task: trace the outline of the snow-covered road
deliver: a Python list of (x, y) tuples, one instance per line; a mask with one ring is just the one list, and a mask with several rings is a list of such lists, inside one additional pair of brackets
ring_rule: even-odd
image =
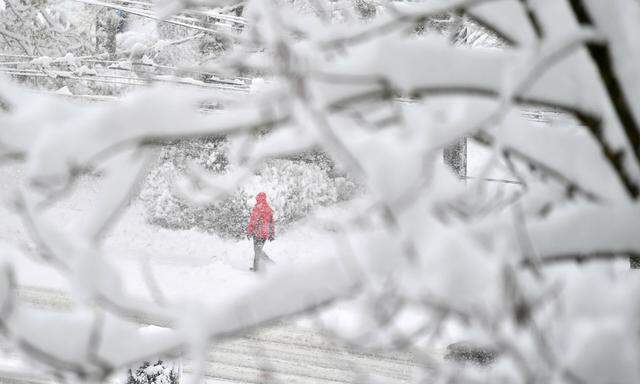
[[(290, 322), (274, 324), (222, 342), (212, 345), (208, 353), (205, 371), (205, 383), (229, 382), (234, 383), (256, 383), (265, 382), (265, 374), (275, 382), (290, 383), (352, 383), (358, 378), (370, 375), (379, 379), (386, 383), (404, 383), (409, 381), (419, 365), (419, 361), (409, 352), (382, 353), (357, 351), (339, 344), (315, 329), (301, 326)], [(65, 293), (56, 290), (30, 287), (23, 287), (20, 291), (21, 300), (32, 305), (58, 310), (67, 310), (73, 302)], [(48, 383), (40, 380), (38, 375), (33, 375), (29, 380), (8, 379), (9, 373), (3, 379), (2, 372), (11, 372), (11, 364), (6, 363), (16, 356), (5, 356), (5, 365), (0, 361), (0, 382), (14, 384)], [(192, 362), (184, 359), (183, 369), (186, 376), (192, 371)], [(13, 372), (19, 370), (17, 366), (13, 366)]]
[[(206, 373), (207, 377), (245, 383), (263, 382), (260, 376), (266, 374), (283, 383), (353, 383), (356, 378), (366, 374), (376, 376), (388, 383), (403, 383), (409, 381), (416, 366), (416, 362), (412, 355), (405, 353), (386, 354), (357, 352), (333, 343), (316, 331), (285, 324), (279, 324), (212, 347), (209, 353)], [(188, 362), (184, 367), (189, 370)]]

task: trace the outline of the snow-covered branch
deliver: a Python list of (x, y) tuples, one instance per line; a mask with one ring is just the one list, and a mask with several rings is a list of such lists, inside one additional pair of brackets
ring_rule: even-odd
[[(638, 277), (615, 260), (639, 257), (640, 110), (632, 100), (640, 96), (639, 4), (631, 0), (615, 0), (606, 6), (597, 0), (455, 0), (444, 2), (261, 1), (171, 1), (155, 5), (143, 1), (77, 0), (89, 6), (73, 11), (51, 2), (33, 9), (7, 2), (0, 10), (2, 69), (12, 79), (0, 78), (0, 160), (3, 166), (24, 165), (24, 181), (12, 187), (11, 207), (21, 218), (28, 245), (18, 238), (12, 246), (0, 245), (0, 333), (28, 358), (54, 377), (99, 381), (144, 359), (181, 357), (190, 352), (201, 358), (195, 373), (202, 372), (208, 345), (261, 326), (303, 314), (315, 316), (326, 331), (354, 348), (411, 349), (424, 359), (424, 374), (434, 381), (557, 383), (638, 382), (638, 358), (621, 359), (614, 351), (637, 357), (640, 344), (629, 330), (637, 328)], [(154, 255), (139, 255), (145, 297), (129, 291), (119, 265), (127, 246), (110, 247), (107, 240), (134, 200), (160, 152), (197, 138), (218, 151), (201, 157), (185, 155), (179, 174), (161, 193), (176, 193), (180, 204), (211, 208), (231, 197), (271, 161), (317, 152), (327, 157), (329, 172), (355, 180), (362, 189), (360, 197), (343, 201), (345, 214), (322, 213), (301, 223), (323, 234), (323, 256), (312, 263), (301, 248), (298, 263), (257, 277), (240, 289), (208, 298), (176, 299), (154, 274)], [(20, 283), (19, 261), (29, 252), (68, 283), (76, 307), (60, 313), (25, 305), (17, 295)], [(76, 225), (61, 225), (50, 218), (88, 174), (100, 181), (99, 196)], [(467, 136), (486, 148), (487, 159), (469, 175), (452, 173), (441, 161), (443, 148)], [(450, 331), (484, 352), (484, 370), (432, 356), (430, 348), (445, 341)], [(300, 189), (319, 189), (322, 180), (293, 175)], [(141, 332), (135, 321), (148, 321), (163, 327), (158, 333)], [(549, 124), (524, 117), (530, 111), (553, 116)], [(472, 34), (482, 34), (496, 46), (482, 48)], [(334, 316), (336, 302), (349, 308)], [(228, 209), (243, 210), (246, 200)], [(108, 9), (96, 17), (96, 7)]]

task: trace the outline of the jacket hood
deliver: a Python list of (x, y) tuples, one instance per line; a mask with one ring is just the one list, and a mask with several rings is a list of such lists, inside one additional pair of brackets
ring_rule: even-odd
[(259, 203), (267, 203), (267, 197), (265, 193), (263, 192), (261, 192), (257, 194), (256, 198), (256, 202)]

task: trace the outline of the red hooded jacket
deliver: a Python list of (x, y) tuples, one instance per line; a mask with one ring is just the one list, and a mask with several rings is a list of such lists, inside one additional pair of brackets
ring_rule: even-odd
[(273, 213), (272, 209), (267, 202), (267, 198), (265, 192), (260, 192), (256, 197), (256, 204), (253, 209), (250, 217), (247, 229), (247, 234), (264, 239), (267, 239), (271, 237), (275, 237), (275, 229), (273, 219)]

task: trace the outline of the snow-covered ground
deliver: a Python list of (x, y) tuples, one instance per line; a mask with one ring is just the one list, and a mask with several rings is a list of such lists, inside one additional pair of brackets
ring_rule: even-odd
[[(142, 203), (134, 202), (127, 209), (117, 224), (105, 239), (104, 247), (111, 256), (111, 261), (124, 272), (125, 286), (133, 292), (145, 295), (145, 286), (140, 271), (150, 265), (166, 294), (171, 298), (198, 297), (199, 299), (221, 295), (244, 285), (256, 277), (250, 270), (253, 254), (252, 243), (248, 240), (238, 240), (223, 239), (213, 234), (192, 230), (170, 230), (147, 224), (144, 218)], [(329, 240), (329, 236), (311, 226), (296, 226), (281, 234), (276, 241), (266, 243), (265, 250), (279, 266), (308, 262), (332, 253), (332, 244)], [(74, 193), (66, 197), (46, 213), (60, 228), (72, 228), (80, 225), (88, 208), (95, 204), (100, 204), (100, 179), (87, 177), (79, 182)], [(33, 260), (18, 258), (18, 273), (21, 285), (68, 290), (65, 280), (49, 268)], [(3, 218), (0, 222), (0, 240), (13, 242), (18, 239), (28, 240), (20, 219), (4, 205), (0, 209)], [(0, 171), (0, 197), (5, 201), (11, 198), (10, 187), (22, 181), (23, 171), (17, 167), (2, 167)]]
[[(174, 300), (189, 300), (194, 298), (214, 301), (244, 287), (258, 277), (250, 271), (253, 249), (250, 241), (223, 239), (213, 234), (192, 230), (169, 230), (145, 223), (142, 204), (135, 199), (106, 238), (104, 245), (114, 265), (123, 271), (124, 285), (130, 291), (142, 296), (149, 296), (142, 270), (150, 267), (165, 295)], [(417, 363), (410, 354), (362, 354), (335, 345), (310, 326), (311, 322), (302, 319), (297, 321), (279, 324), (213, 347), (206, 372), (211, 382), (216, 378), (238, 382), (259, 382), (259, 375), (269, 372), (289, 382), (348, 382), (361, 368), (385, 378), (400, 382), (408, 380)], [(275, 268), (310, 262), (335, 254), (336, 250), (330, 233), (318, 229), (318, 223), (304, 221), (279, 234), (277, 240), (265, 246), (265, 250), (276, 263)], [(57, 307), (68, 305), (70, 289), (65, 280), (54, 271), (38, 261), (24, 256), (16, 256), (19, 283), (22, 288), (22, 296), (28, 301)], [(81, 226), (86, 213), (93, 205), (100, 204), (101, 192), (101, 180), (95, 177), (83, 177), (73, 192), (47, 211), (47, 216), (63, 229)], [(8, 208), (9, 204), (1, 204), (0, 209), (0, 241), (29, 243), (28, 237), (18, 216)], [(5, 202), (10, 200), (13, 187), (24, 182), (24, 171), (19, 165), (0, 167), (0, 199)], [(469, 175), (481, 172), (481, 162), (489, 155), (471, 146)], [(345, 213), (340, 206), (325, 208), (324, 216), (338, 216)], [(19, 369), (19, 363), (14, 359), (5, 359), (5, 363), (0, 365), (6, 369)], [(496, 173), (485, 176), (503, 177)], [(188, 361), (185, 371), (189, 371)]]
[[(134, 200), (105, 240), (104, 247), (111, 255), (111, 261), (124, 272), (124, 285), (133, 292), (146, 295), (144, 280), (140, 272), (150, 266), (167, 296), (175, 299), (193, 297), (214, 299), (218, 296), (243, 286), (256, 277), (250, 270), (253, 254), (252, 243), (248, 240), (222, 239), (214, 234), (193, 230), (168, 230), (145, 222), (142, 204)], [(265, 250), (278, 266), (306, 263), (335, 254), (335, 245), (329, 232), (318, 230), (317, 224), (302, 222), (279, 234), (276, 241), (266, 243)], [(62, 228), (80, 227), (90, 207), (100, 204), (101, 183), (98, 177), (83, 177), (73, 192), (55, 204), (47, 213), (51, 220)], [(27, 258), (17, 258), (20, 285), (68, 290), (67, 282), (54, 271), (38, 262)], [(0, 240), (14, 243), (18, 240), (28, 242), (28, 237), (18, 216), (8, 208), (9, 204), (0, 204)], [(24, 171), (20, 165), (0, 166), (0, 202), (10, 201), (13, 187), (24, 182)], [(472, 145), (469, 152), (469, 175), (478, 175), (482, 170), (482, 163), (490, 154)], [(345, 213), (340, 207), (325, 208), (324, 216), (338, 216)], [(504, 178), (503, 174), (494, 171), (484, 177)]]
[[(169, 230), (147, 224), (144, 219), (142, 204), (134, 201), (124, 213), (121, 219), (105, 239), (105, 249), (111, 254), (114, 265), (123, 271), (124, 284), (130, 291), (143, 296), (148, 295), (142, 272), (142, 268), (151, 268), (167, 297), (177, 300), (194, 298), (213, 301), (245, 286), (258, 277), (249, 270), (252, 260), (253, 247), (249, 240), (236, 241), (193, 230)], [(279, 325), (213, 347), (207, 369), (208, 382), (215, 382), (215, 378), (237, 382), (258, 381), (265, 361), (272, 366), (267, 370), (291, 382), (335, 382), (346, 381), (356, 373), (350, 367), (360, 365), (389, 378), (406, 379), (413, 365), (409, 356), (394, 357), (370, 356), (349, 351), (331, 344), (316, 331), (305, 326), (307, 321)], [(319, 230), (314, 223), (295, 226), (280, 234), (275, 242), (267, 243), (265, 250), (277, 264), (274, 268), (301, 263), (306, 263), (334, 254), (334, 246), (329, 234)], [(70, 289), (66, 281), (54, 270), (25, 254), (15, 258), (19, 283), (22, 288), (21, 296), (25, 301), (60, 309), (70, 304)], [(78, 184), (75, 192), (63, 199), (47, 212), (47, 216), (62, 228), (72, 228), (81, 224), (85, 214), (92, 205), (100, 203), (101, 179), (86, 176)], [(9, 204), (1, 204), (0, 209), (0, 241), (12, 242), (28, 242), (28, 237), (18, 216), (8, 208)], [(24, 170), (18, 166), (0, 167), (0, 197), (3, 202), (10, 201), (12, 187), (24, 181)], [(0, 376), (21, 370), (23, 365), (13, 356), (6, 356), (0, 366)], [(329, 208), (339, 215), (340, 208)], [(188, 374), (189, 362), (184, 369)]]

